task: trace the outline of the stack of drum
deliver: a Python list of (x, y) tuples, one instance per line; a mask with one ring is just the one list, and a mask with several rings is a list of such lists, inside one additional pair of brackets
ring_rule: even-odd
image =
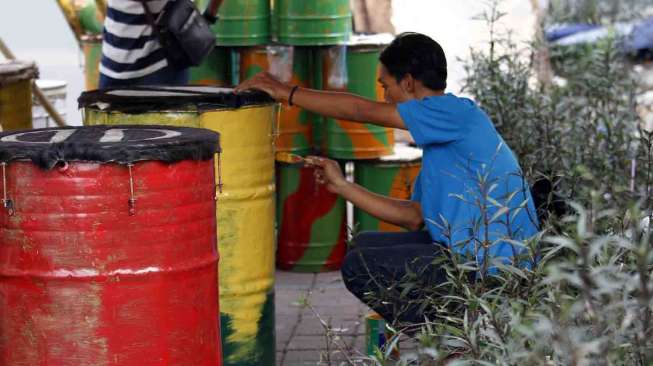
[[(191, 69), (191, 87), (138, 87), (85, 92), (80, 99), (85, 125), (156, 124), (180, 127), (198, 127), (220, 132), (223, 157), (216, 161), (215, 172), (218, 178), (217, 243), (220, 256), (219, 277), (221, 344), (225, 365), (271, 365), (275, 363), (274, 275), (275, 262), (280, 269), (303, 272), (318, 272), (339, 269), (346, 252), (348, 221), (345, 201), (315, 182), (312, 168), (281, 158), (275, 164), (275, 151), (302, 156), (319, 155), (335, 159), (343, 166), (354, 167), (354, 179), (369, 190), (399, 198), (408, 198), (421, 162), (421, 150), (404, 146), (394, 146), (394, 131), (372, 125), (325, 118), (295, 106), (278, 105), (261, 93), (237, 95), (225, 87), (236, 85), (261, 71), (269, 71), (285, 82), (315, 89), (350, 92), (375, 100), (384, 98), (377, 82), (380, 52), (393, 40), (390, 35), (354, 35), (351, 30), (352, 16), (348, 0), (224, 0), (214, 29), (217, 47), (203, 64)], [(62, 3), (70, 2), (86, 57), (87, 89), (95, 89), (98, 82), (102, 17), (95, 0), (58, 0)], [(351, 219), (356, 230), (400, 230), (356, 211)], [(210, 0), (195, 0), (201, 12)]]
[[(287, 83), (316, 89), (351, 92), (374, 100), (383, 100), (383, 92), (378, 82), (380, 53), (394, 38), (386, 34), (364, 35), (351, 34), (352, 15), (349, 0), (225, 0), (219, 12), (219, 20), (214, 27), (218, 46), (206, 62), (191, 71), (192, 84), (235, 85), (262, 71), (268, 71)], [(421, 151), (405, 146), (394, 151), (394, 131), (377, 126), (327, 118), (311, 113), (296, 106), (282, 105), (275, 137), (275, 151), (303, 156), (316, 154), (339, 160), (343, 168), (353, 160), (358, 182), (372, 191), (400, 198), (408, 198), (421, 161)], [(277, 203), (277, 266), (282, 269), (300, 272), (317, 272), (339, 269), (346, 251), (347, 221), (346, 202), (315, 182), (312, 168), (280, 158), (276, 165)], [(356, 211), (352, 221), (356, 230), (400, 230)], [(205, 9), (210, 0), (196, 0), (199, 10)]]

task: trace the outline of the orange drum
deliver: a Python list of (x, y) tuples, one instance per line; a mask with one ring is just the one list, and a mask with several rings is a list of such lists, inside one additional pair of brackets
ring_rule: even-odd
[[(244, 48), (239, 51), (240, 59), (240, 80), (245, 80), (262, 71), (268, 71), (277, 76), (282, 80), (301, 87), (311, 87), (312, 49), (303, 47), (273, 46), (259, 47)], [(288, 152), (304, 156), (312, 152), (312, 125), (314, 114), (297, 106), (291, 106), (284, 104), (281, 109), (278, 130), (278, 135), (275, 143), (276, 151)]]

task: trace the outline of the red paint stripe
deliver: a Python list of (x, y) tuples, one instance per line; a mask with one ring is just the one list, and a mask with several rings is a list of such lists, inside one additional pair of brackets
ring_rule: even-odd
[(283, 219), (279, 236), (278, 265), (281, 269), (290, 270), (303, 256), (305, 252), (310, 245), (311, 231), (316, 220), (324, 216), (332, 210), (337, 202), (338, 196), (330, 192), (323, 186), (316, 183), (314, 179), (314, 168), (302, 167), (300, 173), (300, 182), (298, 190), (289, 196), (283, 204)]

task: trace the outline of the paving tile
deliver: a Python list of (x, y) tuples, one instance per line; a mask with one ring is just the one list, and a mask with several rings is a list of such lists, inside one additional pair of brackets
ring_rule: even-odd
[[(322, 323), (315, 317), (303, 317), (297, 328), (296, 335), (321, 335), (325, 333), (325, 329)], [(343, 334), (352, 335), (357, 335), (359, 332), (359, 321), (356, 319), (351, 320), (347, 319), (332, 318), (329, 324), (335, 330)], [(324, 320), (328, 322), (328, 319)]]
[(315, 284), (315, 288), (341, 288), (345, 289), (345, 288), (340, 271), (334, 271), (330, 272), (320, 273), (316, 275)]
[(275, 319), (276, 323), (276, 327), (277, 333), (284, 332), (290, 332), (297, 325), (298, 321), (298, 314), (285, 315), (287, 314), (277, 314)]
[(297, 315), (306, 309), (305, 302), (308, 295), (306, 290), (299, 290), (279, 289), (276, 293), (275, 297), (276, 315)]
[(276, 279), (275, 287), (278, 289), (305, 289), (303, 290), (310, 289), (313, 285), (316, 275), (309, 273), (299, 273), (283, 271), (277, 270), (275, 274), (275, 281)]
[[(326, 365), (326, 363), (320, 364), (320, 355), (326, 348), (325, 330), (315, 313), (316, 311), (322, 319), (328, 322), (333, 329), (341, 332), (338, 340), (349, 356), (362, 357), (364, 349), (364, 316), (370, 309), (347, 291), (342, 281), (341, 274), (337, 271), (314, 275), (277, 271), (276, 287), (277, 345), (277, 366)], [(331, 366), (348, 365), (346, 358), (335, 345), (331, 345)]]
[(303, 365), (316, 365), (316, 363), (320, 361), (320, 357), (321, 350), (307, 350), (303, 351), (288, 351), (285, 355), (284, 360), (284, 364), (278, 366)]
[(314, 350), (327, 349), (327, 345), (332, 351), (336, 351), (342, 348), (349, 348), (349, 345), (353, 343), (354, 336), (348, 335), (340, 335), (334, 336), (330, 339), (330, 343), (327, 344), (327, 339), (325, 335), (313, 335), (307, 336), (297, 335), (289, 342), (287, 349), (289, 350)]
[(321, 322), (317, 318), (313, 316), (304, 316), (301, 321), (298, 325), (296, 331), (296, 335), (321, 335), (325, 333), (325, 329)]

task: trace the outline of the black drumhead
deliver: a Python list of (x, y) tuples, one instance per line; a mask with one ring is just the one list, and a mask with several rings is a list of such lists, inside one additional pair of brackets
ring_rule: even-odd
[(78, 99), (79, 108), (92, 108), (129, 113), (143, 113), (156, 111), (188, 109), (197, 110), (226, 109), (235, 109), (248, 106), (272, 104), (276, 102), (267, 93), (256, 91), (249, 91), (236, 94), (233, 89), (207, 86), (134, 86), (103, 89), (83, 92)]
[(205, 129), (151, 125), (102, 125), (99, 126), (51, 128), (8, 132), (0, 133), (0, 162), (8, 162), (16, 160), (30, 160), (44, 169), (50, 169), (60, 162), (82, 161), (88, 162), (129, 164), (138, 161), (152, 160), (170, 163), (186, 160), (207, 160), (213, 158), (214, 154), (220, 151), (219, 133)]

